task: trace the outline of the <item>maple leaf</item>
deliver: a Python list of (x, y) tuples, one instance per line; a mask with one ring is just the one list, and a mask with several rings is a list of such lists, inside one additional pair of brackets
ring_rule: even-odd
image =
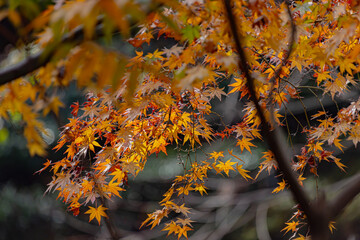
[(166, 57), (169, 58), (172, 54), (176, 56), (177, 57), (179, 57), (179, 55), (182, 51), (184, 48), (180, 46), (178, 46), (177, 44), (173, 46), (169, 49), (165, 48), (163, 51), (164, 54), (165, 52)]
[(183, 40), (189, 40), (190, 43), (194, 41), (194, 39), (199, 37), (200, 35), (199, 30), (200, 32), (200, 26), (198, 26), (186, 25), (181, 31), (183, 35)]
[(89, 218), (89, 222), (93, 220), (95, 218), (98, 222), (100, 226), (101, 217), (108, 217), (106, 213), (104, 211), (108, 209), (106, 208), (101, 205), (100, 206), (96, 208), (89, 206), (89, 210), (84, 213), (86, 214), (90, 214)]
[(218, 152), (213, 151), (215, 152), (210, 153), (211, 158), (214, 158), (215, 162), (219, 157), (224, 157), (223, 152), (224, 151)]
[(202, 80), (210, 75), (208, 69), (202, 66), (198, 66), (191, 68), (186, 71), (186, 77), (182, 78), (177, 86), (183, 90), (188, 89), (192, 89), (197, 83), (197, 85), (201, 85), (201, 80)]
[(187, 225), (191, 227), (192, 227), (191, 223), (195, 221), (190, 220), (190, 218), (184, 218), (186, 219), (178, 218), (177, 219), (176, 223), (179, 224), (183, 225), (181, 226), (185, 226)]
[(340, 140), (339, 139), (335, 139), (333, 142), (333, 143), (337, 148), (343, 152), (344, 152), (343, 149), (344, 147), (341, 143), (340, 145)]
[(306, 236), (299, 234), (299, 237), (298, 237), (293, 240), (311, 240), (311, 237), (310, 236)]
[(240, 146), (241, 152), (243, 152), (244, 148), (251, 153), (252, 153), (250, 147), (257, 147), (252, 143), (250, 142), (252, 139), (244, 137), (242, 138), (237, 140), (237, 144), (235, 145)]
[(225, 172), (228, 177), (229, 175), (229, 171), (232, 170), (236, 170), (231, 166), (237, 163), (235, 162), (231, 162), (231, 159), (229, 159), (229, 160), (225, 162), (219, 161), (219, 162), (216, 166), (220, 171), (224, 171)]
[(320, 111), (316, 114), (312, 115), (312, 119), (314, 119), (327, 114), (326, 113), (325, 111)]
[(60, 107), (64, 107), (64, 105), (56, 95), (49, 100), (49, 103), (45, 109), (44, 107), (43, 113), (44, 117), (46, 115), (51, 111), (57, 116), (58, 116)]
[(188, 184), (187, 185), (180, 187), (177, 189), (176, 189), (178, 192), (178, 196), (182, 194), (187, 195), (189, 194), (189, 191), (195, 190), (190, 186), (192, 185)]
[(77, 117), (79, 109), (79, 102), (76, 102), (74, 103), (70, 106), (73, 110), (72, 109), (71, 114), (75, 117)]
[[(105, 187), (106, 191), (107, 191), (119, 197), (120, 198), (122, 198), (120, 194), (118, 193), (121, 191), (125, 191), (125, 189), (118, 186), (123, 183), (118, 184), (120, 183), (116, 182), (111, 182)], [(111, 195), (110, 196), (111, 198)]]
[(47, 160), (44, 164), (43, 162), (44, 167), (34, 173), (34, 174), (39, 173), (39, 174), (46, 169), (51, 165), (51, 161), (47, 159)]
[(319, 85), (324, 81), (328, 79), (329, 79), (333, 78), (328, 74), (331, 72), (327, 71), (322, 71), (324, 72), (320, 72), (316, 73), (317, 80), (316, 80), (318, 85)]
[(284, 179), (282, 179), (282, 181), (278, 183), (279, 186), (275, 188), (272, 192), (273, 193), (277, 193), (283, 190), (284, 190), (284, 189), (286, 185), (286, 183)]
[(334, 225), (335, 223), (335, 221), (330, 221), (328, 225), (328, 227), (331, 232), (332, 234), (333, 232), (333, 230), (336, 229)]
[(210, 97), (208, 98), (212, 99), (216, 96), (221, 102), (222, 98), (222, 95), (227, 96), (227, 94), (222, 90), (225, 88), (217, 88), (212, 87), (208, 89), (204, 92), (204, 95)]
[(303, 174), (300, 174), (297, 179), (298, 179), (299, 184), (302, 186), (303, 186), (303, 181), (307, 178), (303, 177)]
[(242, 165), (237, 164), (236, 168), (242, 177), (247, 181), (249, 179), (254, 179), (249, 175), (246, 173), (251, 172), (242, 168), (244, 166)]
[(188, 215), (189, 212), (190, 214), (190, 208), (185, 207), (185, 204), (180, 205), (182, 206), (178, 206), (175, 208), (177, 213), (181, 213), (186, 216)]
[(344, 172), (346, 172), (344, 168), (347, 167), (342, 163), (341, 163), (339, 158), (334, 157), (334, 159), (333, 159), (335, 164)]
[(245, 86), (245, 82), (242, 79), (238, 78), (234, 78), (235, 81), (236, 82), (228, 85), (233, 87), (233, 89), (227, 94), (230, 94), (236, 92), (241, 92), (242, 88)]
[(179, 224), (178, 226), (174, 221), (169, 222), (171, 223), (166, 223), (164, 229), (161, 230), (164, 231), (168, 231), (168, 235), (167, 233), (168, 236), (173, 233), (177, 234), (179, 232), (180, 228)]
[(83, 193), (86, 194), (88, 192), (92, 192), (93, 189), (95, 184), (94, 183), (93, 181), (89, 181), (85, 179), (84, 179), (81, 185), (82, 185), (83, 189)]
[(203, 193), (207, 194), (206, 188), (202, 182), (201, 184), (195, 183), (195, 187), (194, 190), (200, 192), (201, 196), (203, 196)]
[(125, 179), (125, 174), (120, 168), (116, 168), (114, 169), (116, 170), (109, 175), (113, 175), (114, 176), (111, 181), (114, 182), (114, 181), (123, 182), (124, 177)]
[(297, 232), (298, 228), (296, 227), (300, 224), (299, 223), (298, 221), (291, 221), (293, 222), (285, 223), (287, 226), (280, 231), (286, 231), (285, 234), (289, 231), (296, 232)]
[(231, 54), (233, 55), (228, 56), (230, 55), (221, 55), (217, 57), (217, 62), (226, 67), (232, 66), (236, 66), (238, 60), (235, 54)]
[(185, 239), (188, 239), (187, 232), (193, 229), (189, 228), (191, 227), (185, 225), (185, 226), (180, 227), (178, 233), (178, 239), (183, 236), (187, 238)]
[(270, 150), (266, 152), (264, 152), (263, 158), (265, 158), (265, 160), (261, 163), (259, 167), (259, 171), (255, 178), (256, 180), (260, 173), (266, 169), (268, 172), (269, 175), (272, 169), (273, 168), (277, 169), (278, 166), (276, 161), (274, 157), (274, 155)]
[(360, 126), (357, 125), (357, 126), (352, 129), (353, 130), (349, 132), (349, 137), (348, 135), (347, 140), (352, 140), (353, 143), (356, 148), (358, 142), (360, 142)]

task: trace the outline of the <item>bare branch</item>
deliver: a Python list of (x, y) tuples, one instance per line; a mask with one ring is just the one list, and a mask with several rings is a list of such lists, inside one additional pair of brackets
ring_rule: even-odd
[(49, 62), (50, 58), (47, 58), (41, 59), (42, 53), (42, 51), (34, 55), (29, 57), (23, 61), (19, 63), (9, 67), (0, 70), (0, 85), (2, 85), (12, 81), (18, 78), (26, 75), (30, 73), (44, 65)]
[[(52, 56), (56, 53), (57, 49), (56, 47), (52, 47), (50, 50), (46, 51), (47, 50), (42, 50), (34, 55), (30, 56), (21, 62), (6, 68), (0, 70), (0, 85), (2, 85), (33, 72), (34, 71), (50, 62)], [(65, 35), (59, 43), (59, 44), (68, 43), (72, 43), (77, 44), (84, 40), (83, 27), (79, 27), (71, 33)], [(101, 23), (96, 28), (95, 37), (100, 37), (103, 33)]]
[(331, 211), (330, 218), (336, 218), (344, 209), (360, 192), (360, 173), (358, 173), (350, 179), (339, 194), (329, 203), (328, 207)]
[[(0, 86), (21, 77), (33, 72), (51, 61), (53, 55), (56, 53), (58, 45), (65, 43), (70, 43), (77, 44), (81, 43), (84, 39), (84, 30), (82, 26), (80, 26), (70, 33), (63, 36), (62, 40), (57, 43), (56, 45), (49, 49), (45, 49), (29, 57), (21, 62), (11, 66), (5, 68), (0, 70)], [(95, 32), (93, 38), (95, 39), (100, 37), (104, 35), (102, 21), (102, 17), (99, 17), (96, 25)], [(157, 10), (164, 5), (161, 3), (152, 3), (149, 7), (145, 13), (147, 15)], [(131, 22), (131, 27), (135, 26), (137, 22)]]

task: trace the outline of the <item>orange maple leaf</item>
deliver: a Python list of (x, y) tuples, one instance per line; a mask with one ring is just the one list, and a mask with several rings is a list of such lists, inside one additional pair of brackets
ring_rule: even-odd
[(95, 217), (97, 221), (99, 221), (98, 222), (100, 226), (101, 217), (108, 217), (106, 213), (104, 211), (108, 209), (106, 208), (101, 205), (100, 206), (96, 208), (89, 206), (89, 210), (84, 213), (86, 214), (90, 214), (89, 218), (89, 222), (93, 220)]

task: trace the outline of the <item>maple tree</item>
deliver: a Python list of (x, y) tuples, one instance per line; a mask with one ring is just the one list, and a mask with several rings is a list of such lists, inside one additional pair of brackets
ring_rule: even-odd
[[(191, 211), (184, 198), (192, 192), (207, 195), (206, 179), (210, 171), (227, 176), (234, 171), (248, 181), (253, 179), (244, 167), (243, 160), (230, 149), (226, 152), (207, 152), (205, 159), (192, 159), (189, 153), (200, 151), (203, 144), (226, 138), (233, 139), (242, 151), (250, 152), (261, 140), (267, 143), (268, 149), (263, 155), (256, 178), (264, 171), (279, 170), (278, 186), (273, 190), (274, 194), (289, 188), (296, 203), (296, 211), (283, 229), (284, 233), (291, 232), (299, 239), (328, 239), (337, 217), (360, 191), (360, 174), (334, 198), (326, 200), (323, 192), (315, 199), (311, 199), (303, 184), (308, 178), (318, 177), (318, 166), (328, 161), (344, 172), (346, 167), (332, 151), (336, 148), (343, 152), (343, 142), (350, 141), (356, 146), (360, 139), (360, 98), (333, 114), (323, 110), (309, 117), (304, 105), (305, 124), (298, 120), (287, 107), (289, 101), (302, 101), (304, 92), (311, 92), (321, 101), (315, 91), (320, 91), (334, 100), (356, 86), (360, 63), (359, 24), (358, 16), (360, 5), (357, 1), (264, 1), (260, 0), (212, 1), (189, 0), (179, 1), (151, 1), (141, 4), (135, 1), (99, 0), (74, 1), (59, 1), (42, 9), (33, 1), (10, 1), (4, 4), (2, 13), (17, 31), (19, 38), (16, 43), (17, 55), (26, 57), (12, 65), (8, 63), (0, 70), (1, 98), (0, 118), (9, 120), (14, 113), (22, 114), (23, 132), (31, 155), (46, 156), (46, 147), (41, 134), (46, 133), (40, 115), (59, 114), (59, 108), (64, 106), (57, 94), (57, 89), (67, 86), (75, 80), (78, 87), (86, 90), (86, 102), (71, 105), (73, 116), (63, 128), (55, 150), (65, 149), (64, 159), (47, 161), (39, 172), (49, 168), (53, 175), (47, 192), (56, 192), (74, 214), (79, 215), (81, 206), (88, 206), (89, 220), (105, 221), (114, 240), (119, 237), (108, 218), (105, 200), (121, 196), (129, 177), (135, 177), (143, 170), (150, 155), (162, 152), (166, 154), (170, 146), (188, 153), (187, 160), (178, 157), (184, 169), (183, 175), (175, 177), (171, 186), (164, 194), (158, 210), (149, 214), (140, 227), (149, 226), (153, 228), (165, 221), (172, 212), (177, 213), (177, 219), (169, 219), (163, 230), (180, 238), (187, 237), (192, 228)], [(210, 102), (216, 98), (220, 100), (233, 94), (244, 103), (242, 120), (214, 128), (209, 122), (209, 115), (216, 114)], [(293, 134), (287, 123), (289, 115), (296, 119), (306, 142), (299, 154), (293, 154), (284, 136)], [(132, 57), (110, 46), (114, 34), (118, 34), (136, 49)], [(167, 38), (177, 42), (171, 47), (145, 52), (141, 48), (157, 38)], [(311, 82), (303, 83), (302, 78), (292, 82), (294, 72), (312, 74)], [(221, 87), (222, 81), (233, 78), (228, 91)], [(297, 232), (301, 228), (308, 228), (306, 235)], [(285, 109), (285, 115), (278, 113), (281, 108)]]

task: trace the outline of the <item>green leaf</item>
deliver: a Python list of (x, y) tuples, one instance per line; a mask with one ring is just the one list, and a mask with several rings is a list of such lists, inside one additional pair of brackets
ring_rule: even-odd
[(7, 141), (7, 140), (9, 136), (9, 132), (6, 128), (2, 128), (0, 131), (0, 142), (1, 144)]
[(181, 32), (183, 35), (183, 40), (188, 40), (189, 42), (193, 42), (196, 37), (197, 39), (200, 35), (200, 26), (196, 26), (188, 25), (186, 27), (181, 30)]

